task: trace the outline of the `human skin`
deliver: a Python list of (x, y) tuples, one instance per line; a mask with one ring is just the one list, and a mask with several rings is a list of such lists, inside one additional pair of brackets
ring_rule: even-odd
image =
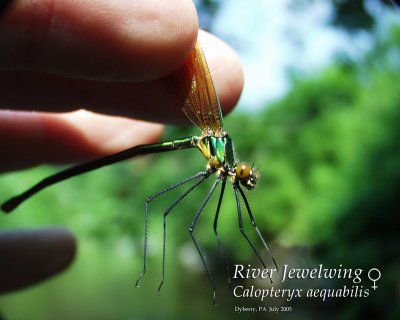
[[(19, 170), (45, 163), (77, 163), (116, 152), (137, 145), (158, 141), (162, 133), (163, 124), (186, 123), (186, 118), (164, 87), (162, 78), (173, 72), (182, 64), (198, 37), (204, 50), (224, 113), (229, 112), (237, 102), (243, 86), (243, 75), (239, 60), (234, 52), (224, 43), (210, 34), (198, 30), (197, 14), (191, 0), (121, 0), (115, 1), (101, 0), (94, 2), (82, 0), (13, 0), (0, 14), (0, 109), (0, 172)], [(6, 231), (0, 234), (0, 292), (7, 292), (34, 284), (59, 272), (69, 265), (75, 256), (76, 240), (69, 231), (57, 228), (38, 230), (18, 230)]]

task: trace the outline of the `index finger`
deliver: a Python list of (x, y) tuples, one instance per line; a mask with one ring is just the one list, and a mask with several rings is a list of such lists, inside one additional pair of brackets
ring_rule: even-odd
[[(98, 113), (122, 116), (156, 122), (167, 123), (189, 123), (181, 109), (166, 88), (162, 79), (137, 83), (122, 83), (86, 80), (29, 72), (0, 72), (0, 108), (19, 110), (32, 110), (50, 112), (69, 112), (80, 108), (84, 108)], [(205, 32), (199, 32), (199, 37), (207, 59), (218, 96), (224, 113), (228, 112), (234, 107), (240, 96), (243, 84), (243, 75), (239, 59), (233, 50), (220, 40)]]
[(196, 10), (191, 0), (118, 0), (114, 1), (102, 0), (93, 1), (75, 0), (40, 0), (36, 1), (14, 0), (5, 10), (0, 18), (0, 70), (25, 70), (83, 79), (110, 81), (140, 81), (159, 78), (178, 68), (183, 62), (196, 40), (198, 27)]

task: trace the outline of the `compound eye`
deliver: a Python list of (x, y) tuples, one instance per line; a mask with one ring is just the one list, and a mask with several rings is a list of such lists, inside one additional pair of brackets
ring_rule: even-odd
[(237, 176), (239, 180), (243, 181), (248, 179), (250, 175), (251, 168), (248, 164), (244, 163), (239, 163), (236, 168), (236, 176)]

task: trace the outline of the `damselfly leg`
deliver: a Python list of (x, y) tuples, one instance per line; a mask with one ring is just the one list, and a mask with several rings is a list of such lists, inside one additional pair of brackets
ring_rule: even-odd
[[(242, 217), (240, 199), (238, 189), (240, 188), (236, 183), (232, 183), (233, 188), (235, 196), (237, 208), (238, 220), (240, 232), (241, 232), (243, 236), (246, 240), (261, 263), (263, 265), (264, 269), (266, 269), (266, 265), (260, 254), (258, 252), (254, 245), (246, 233), (243, 225), (243, 221)], [(271, 283), (272, 283), (272, 279), (270, 278)]]
[[(274, 257), (267, 244), (258, 227), (257, 226), (251, 210), (247, 199), (243, 191), (239, 185), (237, 187), (243, 199), (252, 225), (263, 244), (267, 252), (271, 258), (273, 262), (277, 272), (279, 271), (279, 268)], [(272, 278), (271, 281), (272, 283)]]
[[(147, 268), (147, 257), (148, 235), (148, 217), (149, 213), (148, 208), (150, 202), (151, 202), (161, 195), (173, 190), (180, 186), (201, 177), (203, 178), (188, 190), (186, 194), (193, 190), (197, 186), (207, 178), (211, 174), (207, 171), (203, 171), (196, 174), (173, 185), (166, 188), (147, 198), (145, 204), (145, 220), (144, 243), (144, 253), (143, 266), (143, 270), (136, 282), (136, 287), (139, 287), (139, 283), (141, 279), (146, 272)], [(167, 210), (171, 211), (174, 206), (181, 200), (184, 198), (179, 199), (173, 203), (173, 205)], [(164, 262), (163, 263), (163, 270), (164, 268)], [(164, 256), (162, 260), (164, 261)], [(164, 237), (165, 240), (165, 235)], [(163, 273), (164, 275), (164, 270)], [(164, 233), (165, 234), (165, 230)]]
[[(176, 200), (170, 206), (164, 213), (163, 218), (163, 247), (162, 268), (162, 278), (160, 284), (158, 288), (158, 293), (159, 293), (164, 282), (165, 278), (165, 270), (166, 248), (166, 219), (169, 214), (174, 207), (181, 201), (191, 192), (203, 182), (210, 176), (211, 172), (207, 171), (205, 172), (201, 172), (201, 176), (200, 174), (201, 179), (198, 181), (188, 189)], [(196, 178), (200, 177), (196, 174)]]
[(216, 305), (216, 299), (215, 297), (216, 293), (216, 288), (207, 264), (205, 258), (204, 254), (202, 252), (198, 242), (195, 237), (193, 233), (196, 223), (200, 215), (203, 211), (211, 196), (215, 190), (221, 179), (221, 178), (222, 177), (218, 176), (206, 197), (201, 206), (197, 212), (189, 228), (189, 233), (196, 247), (197, 251), (200, 256), (201, 260), (206, 271), (211, 285), (213, 290), (213, 304)]
[(225, 270), (227, 278), (228, 284), (229, 289), (232, 294), (232, 290), (231, 283), (230, 272), (228, 263), (226, 259), (222, 244), (220, 240), (220, 238), (217, 231), (218, 221), (221, 206), (225, 190), (226, 182), (226, 177), (223, 177), (222, 185), (217, 207), (214, 220), (213, 227), (214, 232), (220, 252), (222, 260), (223, 260)]

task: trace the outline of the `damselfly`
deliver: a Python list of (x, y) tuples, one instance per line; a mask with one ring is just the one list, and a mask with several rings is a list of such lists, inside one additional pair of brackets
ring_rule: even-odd
[(213, 228), (225, 265), (229, 286), (231, 281), (228, 268), (217, 230), (218, 219), (227, 179), (231, 183), (235, 196), (239, 226), (241, 232), (265, 269), (265, 263), (252, 242), (245, 232), (242, 219), (241, 198), (243, 199), (249, 218), (254, 229), (277, 269), (277, 265), (255, 221), (247, 199), (243, 190), (242, 186), (249, 190), (254, 188), (259, 177), (257, 170), (245, 162), (238, 162), (235, 158), (232, 141), (223, 126), (223, 119), (219, 101), (212, 80), (206, 60), (200, 45), (197, 43), (185, 63), (174, 73), (165, 79), (165, 83), (171, 92), (183, 106), (182, 110), (191, 121), (201, 130), (201, 134), (164, 142), (137, 146), (81, 165), (74, 166), (44, 179), (21, 194), (6, 201), (0, 208), (7, 213), (12, 211), (23, 202), (38, 192), (51, 185), (78, 175), (139, 155), (193, 148), (199, 149), (207, 162), (206, 169), (147, 198), (145, 208), (145, 229), (143, 270), (136, 283), (139, 287), (139, 281), (146, 272), (147, 251), (148, 207), (149, 203), (161, 195), (190, 182), (194, 183), (176, 199), (164, 212), (162, 279), (158, 291), (164, 283), (166, 242), (166, 223), (167, 217), (175, 206), (197, 187), (212, 175), (215, 175), (216, 179), (189, 226), (189, 233), (203, 264), (213, 291), (213, 300), (215, 304), (215, 285), (203, 253), (193, 232), (199, 217), (217, 187), (221, 182), (221, 188), (214, 220)]

